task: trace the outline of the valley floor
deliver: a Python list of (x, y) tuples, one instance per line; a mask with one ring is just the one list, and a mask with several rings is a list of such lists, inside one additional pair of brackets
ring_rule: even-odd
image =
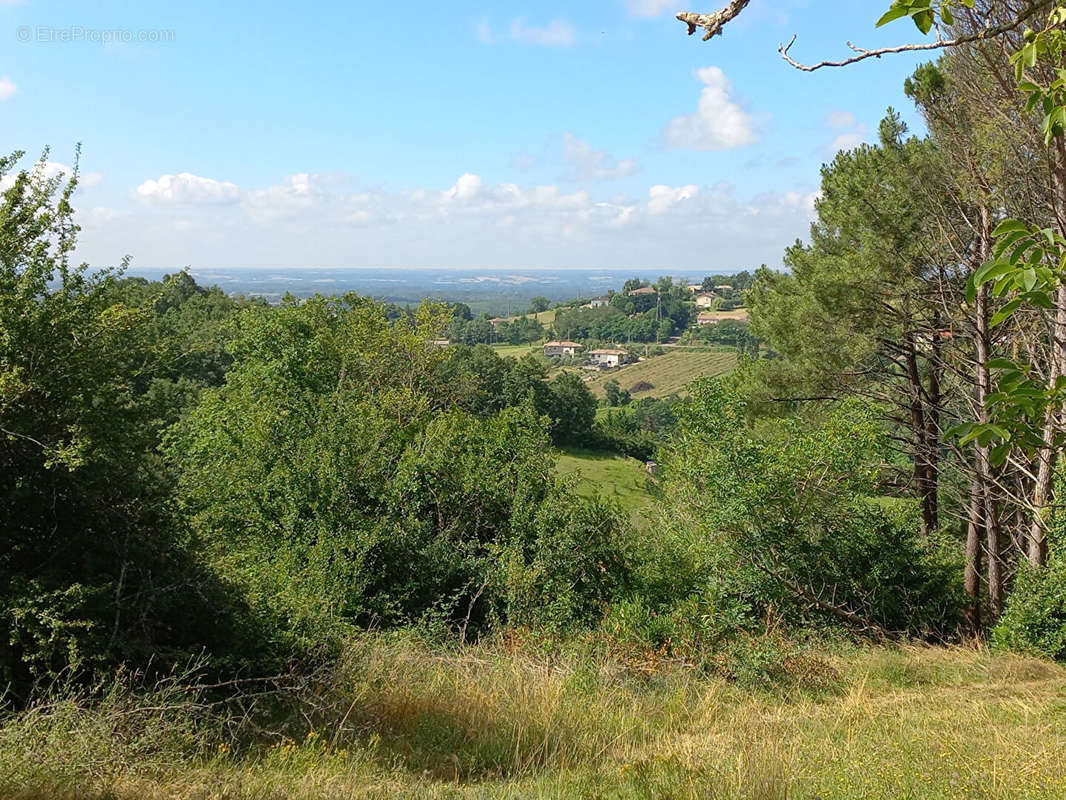
[(405, 638), (369, 637), (355, 644), (337, 680), (337, 722), (236, 755), (222, 737), (180, 726), (159, 701), (114, 698), (91, 710), (69, 700), (6, 719), (0, 731), (0, 796), (36, 800), (47, 798), (109, 798), (113, 800), (180, 798), (339, 800), (347, 798), (523, 798), (737, 798), (791, 800), (934, 798), (1066, 798), (1066, 670), (1044, 661), (977, 650), (920, 648), (851, 650), (796, 659), (785, 665), (795, 681), (791, 690), (749, 688), (673, 664), (643, 670), (618, 659), (585, 654), (536, 656), (536, 646), (507, 642), (442, 652)]

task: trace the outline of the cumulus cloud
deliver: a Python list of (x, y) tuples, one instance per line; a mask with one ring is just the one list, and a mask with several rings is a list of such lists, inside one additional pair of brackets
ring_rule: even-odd
[(656, 17), (666, 12), (671, 12), (680, 8), (684, 4), (678, 0), (628, 0), (627, 7), (630, 15), (643, 18)]
[(835, 136), (823, 150), (821, 155), (825, 157), (831, 157), (841, 150), (851, 150), (865, 142), (868, 131), (867, 126), (857, 118), (853, 112), (846, 110), (831, 110), (827, 113), (825, 121), (826, 127), (835, 132)]
[[(46, 161), (42, 164), (34, 164), (31, 169), (40, 171), (41, 176), (46, 179), (60, 178), (64, 181), (72, 176), (73, 170), (71, 166), (58, 162)], [(90, 188), (99, 184), (103, 178), (102, 173), (96, 172), (82, 173), (79, 177), (79, 188)], [(9, 174), (0, 179), (0, 190), (6, 190), (14, 184), (15, 174)]]
[(511, 23), (504, 36), (498, 37), (487, 20), (480, 21), (476, 28), (476, 34), (479, 41), (485, 44), (495, 44), (501, 37), (510, 41), (549, 47), (572, 47), (577, 41), (577, 32), (574, 26), (565, 20), (553, 19), (543, 26), (527, 25), (523, 18), (516, 18)]
[(684, 201), (689, 200), (696, 196), (699, 190), (696, 185), (691, 184), (679, 187), (672, 187), (665, 185), (656, 185), (649, 188), (647, 208), (649, 214), (660, 215), (665, 213), (675, 206)]
[[(135, 204), (128, 209), (80, 208), (78, 218), (83, 226), (79, 256), (92, 263), (110, 263), (125, 253), (132, 253), (139, 265), (219, 267), (235, 263), (271, 267), (314, 264), (322, 266), (559, 267), (635, 266), (730, 270), (755, 263), (779, 264), (783, 248), (807, 232), (816, 195), (791, 190), (747, 197), (725, 182), (708, 186), (656, 184), (636, 194), (595, 192), (592, 188), (570, 189), (558, 184), (493, 183), (470, 171), (443, 185), (402, 191), (364, 185), (344, 176), (296, 173), (267, 186), (243, 190), (221, 180), (211, 181), (207, 190), (200, 181), (155, 179), (149, 196), (168, 200)], [(178, 202), (175, 198), (232, 197), (228, 202)], [(692, 241), (709, 242), (714, 246), (692, 247)]]
[(199, 176), (186, 172), (177, 175), (165, 174), (154, 180), (149, 179), (136, 188), (136, 195), (143, 199), (163, 204), (188, 204), (195, 205), (206, 204), (211, 205), (237, 202), (240, 196), (240, 190), (235, 184)]
[(663, 133), (664, 140), (668, 147), (705, 151), (728, 150), (752, 144), (757, 139), (752, 118), (732, 96), (732, 85), (719, 67), (712, 66), (697, 70), (696, 77), (704, 84), (696, 113), (675, 118), (669, 122)]
[(15, 83), (7, 76), (0, 77), (0, 102), (8, 99), (16, 93), (17, 87)]
[(857, 126), (857, 118), (853, 112), (845, 110), (830, 110), (827, 114), (826, 121), (829, 126), (835, 128), (851, 128)]
[(459, 177), (454, 185), (444, 193), (444, 199), (448, 201), (466, 201), (475, 198), (482, 188), (482, 179), (478, 175), (467, 173)]
[(865, 140), (864, 134), (860, 133), (846, 133), (841, 134), (834, 138), (827, 147), (827, 154), (832, 155), (842, 150), (851, 150), (861, 145)]
[(580, 139), (567, 132), (563, 138), (563, 156), (569, 167), (569, 171), (565, 178), (570, 181), (591, 181), (595, 182), (616, 179), (631, 175), (637, 171), (638, 165), (634, 159), (615, 160), (605, 151), (595, 149), (586, 141)]

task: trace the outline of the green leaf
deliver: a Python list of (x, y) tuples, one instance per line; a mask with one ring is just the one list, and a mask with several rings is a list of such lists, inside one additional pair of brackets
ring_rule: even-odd
[(1018, 365), (1009, 359), (1000, 357), (991, 359), (986, 362), (986, 366), (991, 369), (1017, 369)]
[(876, 22), (876, 27), (880, 27), (902, 17), (907, 16), (907, 9), (898, 5), (894, 5)]
[(1018, 220), (1012, 219), (1008, 219), (1001, 222), (995, 229), (992, 235), (998, 237), (1010, 231), (1021, 231), (1028, 232), (1028, 228), (1026, 224)]
[(914, 23), (923, 34), (929, 34), (935, 20), (933, 12), (928, 8), (912, 15)]
[(983, 265), (976, 270), (973, 276), (973, 281), (976, 286), (980, 286), (988, 282), (996, 279), (1010, 272), (1014, 271), (1014, 265), (1006, 261), (991, 261)]
[(992, 317), (989, 324), (994, 327), (1007, 319), (1021, 306), (1022, 302), (1021, 298), (1014, 298), (1007, 303), (998, 311)]

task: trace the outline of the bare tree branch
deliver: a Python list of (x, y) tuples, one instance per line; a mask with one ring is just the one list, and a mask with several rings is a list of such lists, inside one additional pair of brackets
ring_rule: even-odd
[[(788, 44), (780, 44), (777, 51), (787, 63), (799, 70), (810, 72), (826, 67), (844, 67), (867, 59), (905, 52), (928, 51), (955, 47), (996, 38), (1019, 28), (1027, 21), (1050, 6), (1049, 0), (1030, 0), (1014, 17), (1005, 22), (945, 40), (938, 34), (936, 41), (921, 43), (912, 43), (876, 49), (867, 49), (856, 46), (849, 41), (846, 45), (857, 54), (839, 61), (823, 61), (812, 64), (801, 63), (791, 57), (790, 50), (796, 40), (795, 34)], [(720, 11), (705, 14), (690, 12), (677, 13), (677, 19), (688, 25), (688, 35), (693, 35), (698, 27), (707, 31), (703, 37), (704, 42), (721, 33), (724, 25), (736, 18), (751, 0), (735, 0)]]
[(751, 0), (732, 0), (728, 6), (717, 12), (705, 14), (689, 12), (677, 13), (676, 18), (688, 25), (688, 35), (693, 35), (699, 27), (706, 31), (702, 41), (706, 41), (717, 35), (720, 35), (725, 24), (732, 20), (741, 13)]

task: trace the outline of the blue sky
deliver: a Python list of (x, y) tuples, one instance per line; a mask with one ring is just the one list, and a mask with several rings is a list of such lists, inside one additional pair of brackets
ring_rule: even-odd
[(791, 69), (778, 58), (776, 44), (797, 34), (794, 56), (811, 61), (846, 53), (845, 40), (872, 47), (913, 36), (906, 23), (873, 29), (888, 0), (754, 0), (742, 17), (711, 43), (687, 35), (672, 15), (687, 4), (663, 0), (587, 0), (583, 2), (370, 2), (263, 3), (0, 0), (0, 149), (36, 153), (49, 144), (55, 170), (70, 164), (75, 142), (82, 142), (81, 256), (94, 264), (113, 263), (127, 253), (142, 267), (315, 266), (744, 268), (764, 262), (778, 265), (783, 247), (806, 232), (822, 165), (838, 149), (871, 139), (887, 105), (898, 107), (915, 128), (921, 127), (900, 89), (918, 58), (900, 56), (809, 74)]

